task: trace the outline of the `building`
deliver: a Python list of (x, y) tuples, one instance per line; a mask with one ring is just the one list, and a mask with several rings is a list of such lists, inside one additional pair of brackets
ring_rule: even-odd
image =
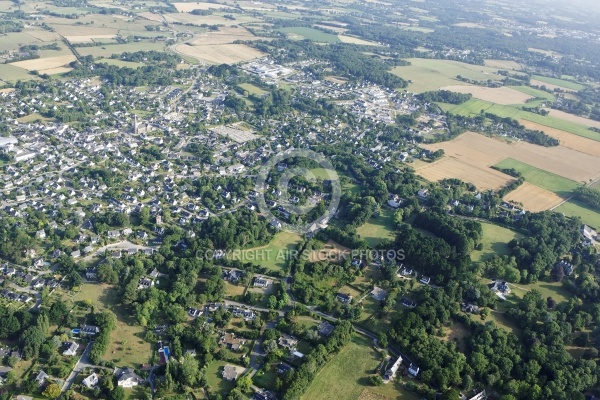
[(99, 381), (99, 378), (97, 374), (96, 373), (92, 373), (92, 374), (85, 378), (82, 382), (83, 385), (90, 389), (97, 385)]
[(370, 293), (371, 297), (377, 301), (383, 301), (387, 296), (387, 291), (386, 291), (383, 289), (376, 286), (375, 286), (373, 290)]
[(420, 370), (420, 368), (415, 364), (411, 363), (408, 369), (408, 373), (413, 376), (416, 377), (418, 374)]
[(224, 345), (232, 350), (236, 351), (241, 349), (245, 343), (246, 341), (245, 339), (241, 338), (236, 338), (234, 333), (226, 333), (220, 338), (219, 343), (220, 345)]
[(132, 368), (127, 367), (122, 369), (117, 372), (117, 382), (118, 386), (125, 388), (130, 388), (138, 385), (144, 381), (140, 376), (136, 374)]
[(77, 351), (80, 345), (76, 342), (65, 342), (63, 345), (65, 349), (62, 354), (66, 356), (75, 356)]
[(336, 295), (336, 299), (341, 302), (345, 304), (349, 304), (351, 301), (353, 297), (349, 294), (341, 293), (339, 293)]
[(43, 370), (40, 370), (36, 376), (35, 381), (37, 382), (39, 386), (43, 386), (49, 377)]
[(236, 367), (231, 365), (225, 365), (222, 373), (223, 379), (231, 381), (236, 380), (239, 374)]
[(262, 277), (255, 277), (254, 280), (253, 285), (256, 287), (267, 288), (270, 283), (270, 281), (269, 280)]
[(426, 276), (421, 276), (421, 277), (419, 281), (424, 284), (427, 285), (430, 283), (431, 278)]
[(295, 351), (298, 343), (298, 340), (292, 336), (285, 334), (283, 334), (283, 335), (279, 337), (278, 342), (279, 346), (283, 347), (290, 350), (291, 351)]
[(401, 356), (398, 357), (398, 358), (386, 371), (383, 378), (384, 382), (387, 383), (392, 380), (395, 376), (403, 360)]
[(581, 229), (580, 230), (581, 233), (584, 237), (586, 239), (589, 241), (595, 240), (598, 235), (597, 232), (590, 227), (586, 225), (582, 225)]
[(335, 326), (327, 321), (322, 321), (317, 328), (319, 335), (324, 336), (328, 336), (332, 333), (335, 328)]
[(100, 332), (100, 328), (96, 326), (84, 325), (80, 330), (80, 334), (83, 335), (95, 336), (96, 334)]
[(490, 284), (490, 288), (494, 293), (505, 295), (510, 294), (511, 290), (507, 282), (505, 281), (494, 281)]

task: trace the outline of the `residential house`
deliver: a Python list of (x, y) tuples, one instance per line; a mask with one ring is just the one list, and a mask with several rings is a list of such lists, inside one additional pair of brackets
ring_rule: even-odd
[(479, 313), (479, 309), (478, 306), (468, 303), (461, 303), (461, 310), (464, 312), (468, 313), (477, 314)]
[(295, 351), (298, 343), (298, 339), (297, 339), (292, 336), (285, 334), (284, 334), (278, 338), (278, 342), (279, 346), (283, 347), (291, 351)]
[(393, 364), (387, 369), (386, 370), (383, 379), (385, 383), (387, 383), (391, 381), (395, 376), (403, 360), (401, 356), (400, 355)]
[(399, 208), (403, 202), (403, 199), (401, 198), (397, 195), (392, 195), (392, 193), (389, 197), (388, 202), (387, 202), (390, 207), (395, 208)]
[(318, 333), (322, 336), (329, 336), (333, 331), (335, 327), (335, 326), (327, 321), (322, 321), (317, 328)]
[(153, 280), (147, 277), (140, 277), (139, 282), (138, 280), (138, 285), (137, 289), (140, 290), (148, 289), (154, 286), (154, 284), (155, 284)]
[(353, 297), (349, 294), (342, 293), (338, 293), (336, 296), (336, 299), (344, 304), (349, 304), (351, 301)]
[(81, 383), (89, 389), (90, 389), (94, 387), (98, 384), (99, 380), (99, 378), (97, 374), (96, 373), (92, 373), (92, 374), (86, 377)]
[(122, 369), (117, 372), (117, 382), (118, 386), (125, 388), (130, 388), (138, 385), (144, 381), (139, 375), (137, 375), (133, 369), (128, 367)]
[(48, 373), (47, 375), (43, 370), (40, 370), (36, 376), (35, 380), (38, 384), (38, 386), (43, 386), (49, 377)]
[(62, 354), (65, 356), (75, 356), (80, 345), (76, 342), (66, 342), (62, 344), (65, 349)]
[(262, 277), (255, 277), (254, 280), (253, 285), (256, 287), (267, 288), (270, 283), (270, 281), (269, 280)]
[(507, 282), (505, 281), (494, 281), (489, 285), (490, 289), (496, 293), (504, 295), (510, 294), (511, 290)]
[(581, 234), (589, 241), (591, 241), (595, 240), (598, 235), (597, 232), (590, 227), (586, 225), (582, 225), (581, 229), (580, 230)]
[(428, 285), (430, 282), (431, 278), (426, 276), (421, 276), (420, 280), (419, 281), (423, 284)]
[(230, 381), (236, 380), (239, 375), (238, 370), (235, 366), (229, 365), (225, 365), (222, 373), (223, 379)]
[(377, 301), (383, 301), (387, 296), (387, 291), (379, 287), (375, 286), (373, 290), (370, 293), (371, 297)]
[(401, 300), (401, 304), (406, 307), (413, 308), (417, 306), (417, 304), (416, 302), (406, 298), (402, 298)]
[(420, 189), (417, 193), (417, 195), (420, 199), (425, 200), (427, 200), (429, 196), (429, 190), (427, 189)]
[(279, 374), (283, 374), (294, 370), (294, 368), (287, 364), (283, 363), (279, 363), (278, 365), (277, 372)]
[(80, 334), (83, 335), (95, 336), (96, 334), (100, 332), (100, 328), (96, 326), (86, 325), (84, 325), (80, 330)]
[(408, 373), (413, 376), (416, 377), (418, 374), (420, 370), (420, 368), (415, 364), (411, 363), (408, 369)]
[(189, 308), (188, 313), (188, 315), (195, 318), (201, 316), (203, 313), (203, 311), (199, 309), (191, 308)]
[(232, 350), (237, 351), (241, 349), (244, 344), (245, 344), (246, 340), (242, 338), (236, 338), (234, 333), (226, 333), (220, 338), (219, 343), (220, 345), (224, 345)]

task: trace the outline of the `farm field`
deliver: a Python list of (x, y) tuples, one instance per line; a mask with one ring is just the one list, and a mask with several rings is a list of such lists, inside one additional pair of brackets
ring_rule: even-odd
[(319, 400), (328, 400), (332, 398), (345, 399), (359, 399), (367, 387), (369, 392), (380, 393), (387, 398), (417, 399), (418, 397), (400, 388), (398, 384), (389, 384), (384, 387), (373, 387), (369, 385), (367, 380), (379, 363), (379, 355), (371, 348), (371, 344), (367, 339), (355, 336), (352, 341), (328, 362), (315, 378), (304, 395), (302, 399)]
[(295, 250), (297, 245), (302, 239), (299, 235), (290, 232), (283, 231), (276, 233), (269, 244), (262, 246), (240, 251), (239, 257), (234, 255), (233, 258), (238, 259), (243, 262), (255, 263), (267, 268), (272, 271), (280, 271), (285, 268), (288, 258), (287, 251)]
[(510, 143), (494, 138), (490, 138), (473, 132), (467, 132), (448, 142), (424, 145), (422, 147), (432, 150), (444, 149), (446, 156), (430, 165), (435, 165), (449, 158), (454, 158), (462, 162), (481, 169), (494, 165), (507, 158), (512, 158), (537, 168), (577, 182), (586, 182), (600, 177), (600, 158), (579, 152), (562, 146), (550, 147), (544, 147), (521, 141)]
[(241, 27), (222, 27), (217, 31), (212, 31), (196, 35), (193, 40), (188, 41), (189, 44), (195, 46), (207, 45), (224, 44), (232, 43), (237, 40), (242, 40), (246, 41), (263, 39), (256, 36), (246, 29)]
[(496, 68), (504, 70), (521, 70), (522, 66), (518, 63), (514, 61), (508, 60), (504, 60), (486, 59), (488, 60), (484, 60), (484, 65), (492, 68)]
[(426, 91), (436, 90), (444, 86), (461, 85), (467, 85), (455, 78), (459, 75), (472, 80), (489, 80), (496, 81), (504, 78), (497, 74), (497, 69), (489, 67), (467, 64), (456, 61), (414, 58), (405, 60), (410, 62), (411, 66), (402, 66), (394, 67), (390, 72), (404, 79), (414, 82), (408, 86), (408, 90), (418, 93)]
[(443, 87), (441, 89), (465, 94), (469, 93), (473, 95), (473, 97), (486, 101), (492, 102), (496, 104), (506, 105), (511, 104), (521, 104), (532, 98), (532, 96), (508, 87), (493, 88), (476, 86), (455, 85)]
[(570, 217), (578, 217), (586, 224), (597, 229), (600, 229), (600, 212), (591, 208), (584, 203), (574, 199), (572, 199), (567, 202), (554, 209), (555, 212), (558, 212)]
[(600, 121), (596, 121), (591, 119), (579, 116), (562, 111), (553, 109), (548, 109), (550, 116), (558, 118), (575, 123), (589, 127), (594, 127), (600, 129)]
[(146, 51), (164, 51), (165, 47), (165, 44), (160, 42), (134, 42), (136, 43), (118, 44), (108, 44), (103, 46), (85, 47), (77, 48), (77, 51), (83, 56), (91, 55), (95, 58), (108, 58), (114, 54), (120, 54), (125, 52)]
[(117, 289), (109, 285), (103, 284), (83, 284), (79, 293), (72, 298), (73, 301), (78, 301), (89, 300), (97, 311), (108, 309), (112, 311), (116, 314), (118, 320), (116, 329), (111, 334), (111, 340), (103, 359), (113, 361), (120, 365), (135, 365), (148, 362), (152, 353), (151, 345), (144, 340), (144, 328), (137, 325), (131, 319), (130, 313), (121, 306), (117, 305), (119, 295)]
[(45, 70), (49, 70), (57, 68), (62, 67), (76, 60), (76, 57), (73, 55), (65, 55), (67, 56), (62, 56), (46, 58), (35, 59), (16, 62), (11, 64), (11, 65), (31, 71), (36, 70), (41, 72), (39, 73), (44, 73)]
[(394, 230), (395, 232), (394, 215), (394, 211), (386, 209), (385, 208), (377, 218), (373, 218), (357, 229), (357, 234), (369, 244), (369, 246), (374, 246), (386, 240), (395, 240)]
[(352, 36), (343, 35), (343, 34), (336, 35), (342, 43), (350, 43), (360, 45), (377, 46), (381, 46), (381, 45), (375, 42), (369, 41)]
[(220, 64), (225, 63), (230, 64), (234, 64), (239, 62), (252, 60), (263, 56), (264, 54), (258, 50), (246, 45), (240, 44), (204, 45), (206, 46), (192, 46), (185, 44), (180, 44), (175, 46), (175, 50), (180, 53), (211, 64)]
[(256, 18), (244, 15), (237, 15), (235, 20), (228, 19), (216, 14), (204, 16), (205, 15), (197, 15), (186, 13), (180, 13), (176, 14), (164, 14), (163, 16), (166, 21), (172, 23), (190, 24), (199, 25), (218, 25), (228, 27), (245, 23), (259, 22), (260, 21)]
[(450, 178), (456, 178), (473, 184), (480, 190), (497, 190), (505, 186), (515, 179), (498, 171), (489, 168), (490, 164), (486, 161), (486, 157), (481, 155), (470, 155), (462, 157), (453, 155), (445, 157), (433, 163), (427, 163), (415, 168), (417, 174), (430, 181), (438, 181)]
[(550, 84), (569, 89), (577, 91), (581, 90), (585, 88), (585, 86), (578, 83), (573, 82), (562, 79), (548, 77), (536, 75), (532, 75), (532, 79), (542, 82), (546, 84)]
[(38, 79), (38, 78), (30, 74), (27, 70), (14, 66), (10, 64), (0, 64), (0, 78), (2, 81), (9, 82), (13, 83), (19, 80), (25, 80)]
[(196, 9), (202, 10), (217, 9), (229, 9), (233, 7), (227, 5), (215, 3), (203, 2), (176, 2), (172, 3), (176, 8), (179, 12), (190, 12)]
[(565, 198), (569, 196), (580, 185), (573, 181), (557, 175), (548, 172), (519, 161), (509, 158), (508, 158), (495, 165), (496, 167), (506, 169), (514, 169), (522, 174), (526, 181), (531, 184), (555, 193)]
[(475, 249), (471, 254), (471, 259), (475, 262), (484, 261), (494, 255), (506, 255), (510, 254), (510, 250), (507, 244), (512, 240), (523, 236), (519, 233), (514, 231), (491, 223), (481, 223), (483, 230), (483, 241), (482, 239), (483, 249), (479, 251)]
[[(546, 99), (550, 101), (554, 101), (555, 100), (555, 96), (553, 94), (537, 89), (527, 86), (511, 86), (509, 87), (513, 89), (529, 95), (533, 97), (537, 97)], [(533, 102), (531, 102), (527, 104), (529, 106), (534, 105), (537, 103)]]
[(538, 212), (550, 209), (560, 204), (560, 203), (566, 199), (556, 194), (527, 182), (524, 183), (514, 190), (507, 194), (504, 198), (504, 200), (522, 205), (525, 210), (532, 212)]
[(342, 41), (338, 36), (328, 33), (322, 31), (317, 29), (306, 27), (287, 27), (279, 29), (279, 31), (289, 35), (289, 37), (293, 39), (299, 36), (303, 39), (305, 38), (317, 42), (334, 43)]

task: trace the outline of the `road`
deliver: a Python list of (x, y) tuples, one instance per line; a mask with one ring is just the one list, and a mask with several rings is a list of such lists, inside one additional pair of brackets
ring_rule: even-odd
[(86, 347), (80, 358), (69, 376), (65, 381), (62, 388), (62, 393), (66, 392), (69, 389), (79, 373), (86, 368), (91, 368), (95, 366), (90, 362), (89, 357), (89, 352), (91, 348), (93, 341), (86, 346)]

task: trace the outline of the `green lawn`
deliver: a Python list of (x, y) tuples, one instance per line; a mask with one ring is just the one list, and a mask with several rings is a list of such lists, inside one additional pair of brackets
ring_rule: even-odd
[(335, 35), (324, 32), (317, 29), (306, 27), (288, 27), (279, 29), (279, 31), (287, 34), (291, 34), (292, 38), (295, 36), (300, 36), (307, 39), (317, 42), (334, 43), (340, 42), (340, 39)]
[(522, 237), (522, 235), (509, 229), (490, 223), (482, 223), (483, 233), (483, 248), (480, 252), (476, 250), (471, 253), (471, 259), (476, 262), (484, 261), (494, 255), (506, 255), (510, 254), (510, 250), (507, 244), (513, 239)]
[(126, 67), (135, 69), (144, 66), (144, 64), (142, 63), (137, 62), (133, 62), (117, 59), (108, 58), (106, 59), (98, 60), (98, 62), (110, 65), (112, 65), (120, 67)]
[(7, 82), (14, 83), (19, 80), (23, 80), (40, 79), (35, 76), (31, 74), (25, 69), (8, 64), (0, 64), (0, 77), (3, 81)]
[(400, 66), (393, 68), (390, 72), (406, 80), (412, 80), (408, 87), (409, 91), (418, 93), (426, 91), (436, 90), (444, 86), (459, 85), (464, 85), (465, 83), (455, 78), (459, 75), (465, 78), (479, 81), (488, 80), (497, 81), (504, 78), (496, 73), (499, 69), (483, 66), (468, 64), (456, 61), (415, 58), (405, 60), (410, 62), (411, 66)]
[(232, 255), (233, 258), (244, 262), (248, 262), (265, 267), (273, 271), (280, 271), (286, 267), (289, 256), (288, 251), (295, 250), (297, 245), (302, 239), (299, 235), (291, 232), (281, 231), (274, 235), (273, 239), (267, 245), (241, 251), (239, 254)]
[(239, 84), (238, 86), (248, 92), (248, 94), (253, 95), (251, 94), (259, 96), (264, 94), (268, 92), (252, 84), (248, 83), (242, 83), (244, 84)]
[(576, 188), (580, 186), (577, 182), (529, 165), (511, 158), (508, 158), (496, 164), (495, 167), (507, 169), (511, 168), (521, 173), (527, 182), (539, 187), (555, 193), (565, 198), (569, 197)]
[(573, 82), (562, 79), (555, 78), (542, 76), (538, 75), (533, 75), (531, 79), (538, 80), (550, 84), (563, 87), (574, 90), (578, 91), (584, 89), (585, 86), (578, 83)]
[(567, 216), (572, 217), (579, 217), (586, 224), (595, 228), (600, 229), (600, 212), (591, 208), (584, 203), (574, 199), (571, 200), (561, 205), (553, 210), (556, 212), (562, 213)]
[(222, 370), (225, 365), (232, 364), (224, 361), (212, 361), (206, 369), (206, 377), (208, 385), (211, 389), (211, 392), (219, 392), (224, 398), (235, 386), (235, 382), (231, 381), (224, 380), (222, 377)]
[[(314, 168), (309, 171), (314, 175), (316, 179), (326, 180), (330, 179), (335, 176), (336, 171), (332, 171), (324, 168)], [(339, 179), (339, 174), (338, 177)]]
[(357, 229), (357, 233), (362, 239), (366, 240), (369, 246), (375, 246), (385, 240), (394, 240), (395, 236), (394, 233), (395, 229), (394, 218), (394, 210), (382, 210), (381, 214), (376, 218), (373, 218)]
[(380, 393), (390, 398), (397, 399), (417, 399), (418, 397), (402, 389), (399, 384), (391, 383), (382, 387), (374, 387), (369, 384), (368, 379), (378, 365), (380, 360), (379, 354), (371, 348), (371, 341), (363, 337), (354, 337), (352, 341), (328, 362), (325, 366), (317, 375), (302, 398), (306, 400), (353, 399), (358, 399), (366, 388), (371, 393)]
[(540, 281), (533, 284), (517, 284), (511, 285), (512, 292), (517, 296), (522, 298), (525, 293), (530, 290), (535, 290), (539, 291), (543, 298), (551, 297), (558, 303), (565, 301), (572, 297), (572, 295), (568, 290), (564, 288), (561, 282), (548, 282)]

